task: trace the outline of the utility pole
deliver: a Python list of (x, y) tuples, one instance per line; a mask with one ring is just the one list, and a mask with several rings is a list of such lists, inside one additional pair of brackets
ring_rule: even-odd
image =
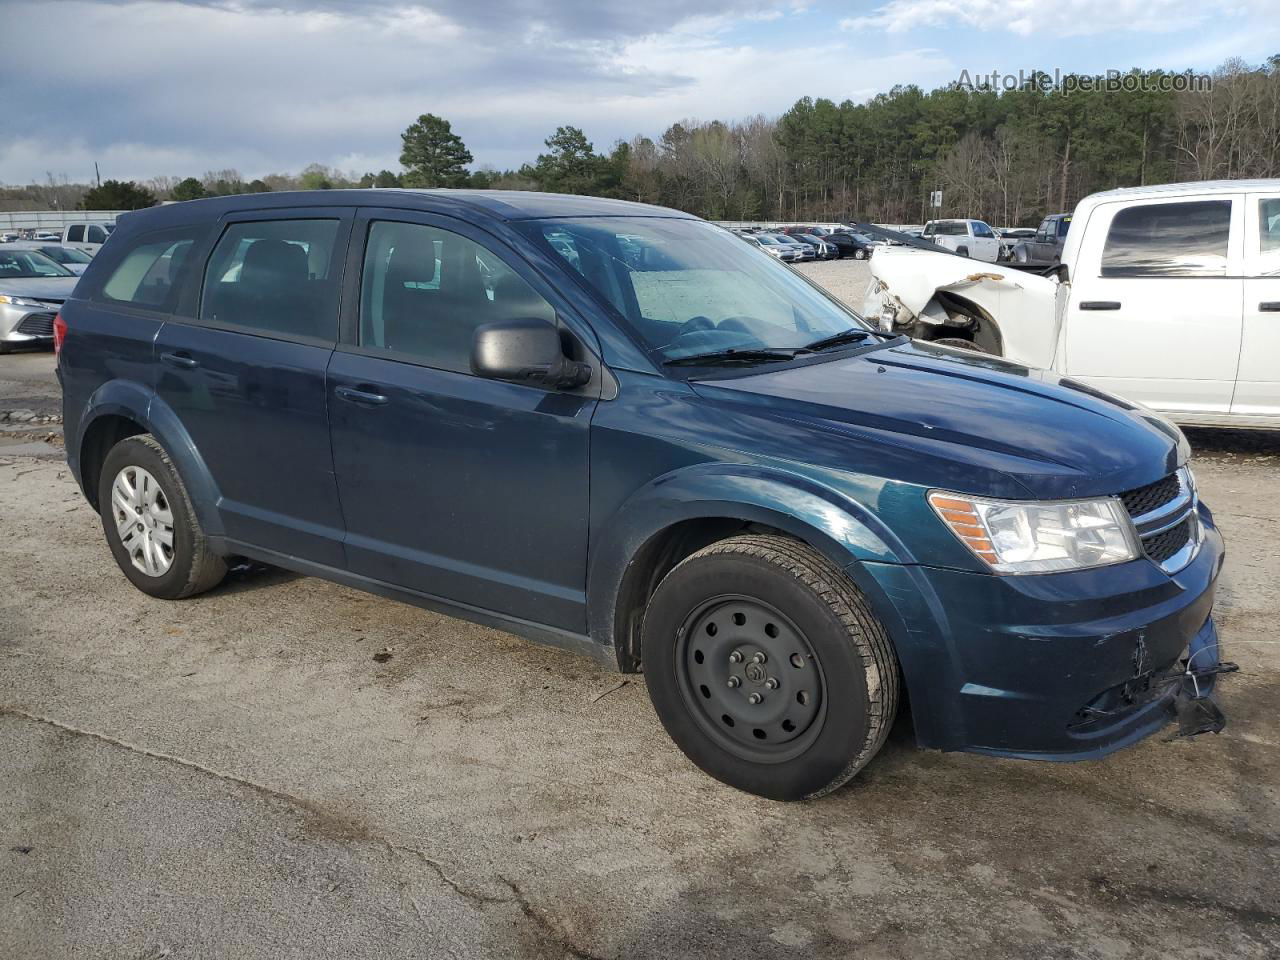
[(97, 161), (94, 162), (95, 168), (95, 176), (96, 186), (101, 187), (101, 179), (98, 165)]

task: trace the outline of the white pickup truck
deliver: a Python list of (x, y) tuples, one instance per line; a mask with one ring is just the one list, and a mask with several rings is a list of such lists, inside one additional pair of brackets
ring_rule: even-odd
[(1044, 368), (1145, 405), (1184, 425), (1280, 428), (1280, 180), (1187, 183), (1116, 190), (1087, 196), (1076, 208), (1059, 265), (1043, 275), (908, 246), (882, 248), (873, 259), (864, 314), (882, 328), (947, 345), (999, 355), (1027, 366)]
[(99, 250), (115, 227), (115, 223), (107, 222), (81, 222), (64, 224), (61, 239), (62, 245), (78, 249), (92, 256)]

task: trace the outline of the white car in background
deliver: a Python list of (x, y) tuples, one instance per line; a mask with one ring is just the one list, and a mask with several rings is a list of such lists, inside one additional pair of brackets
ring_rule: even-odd
[[(883, 329), (905, 332), (916, 338), (998, 355), (1027, 366), (1049, 369), (1079, 383), (1136, 401), (1186, 425), (1280, 429), (1280, 180), (1183, 183), (1116, 190), (1087, 196), (1076, 208), (1059, 264), (1039, 274), (1001, 265), (980, 265), (945, 253), (907, 247), (885, 248), (871, 262), (872, 280), (863, 311)], [(1011, 373), (1036, 376), (1011, 366)]]
[(964, 256), (988, 262), (995, 262), (1000, 258), (1001, 246), (1000, 239), (992, 228), (984, 221), (972, 219), (947, 219), (930, 221), (924, 227), (922, 238)]

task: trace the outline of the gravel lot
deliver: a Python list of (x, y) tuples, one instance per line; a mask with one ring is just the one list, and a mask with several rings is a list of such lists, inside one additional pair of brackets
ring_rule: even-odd
[[(577, 957), (761, 957), (1280, 958), (1280, 653), (1272, 643), (1280, 613), (1280, 436), (1196, 433), (1197, 474), (1230, 544), (1217, 615), (1226, 652), (1243, 670), (1222, 684), (1227, 731), (1191, 742), (1153, 739), (1098, 763), (1057, 766), (916, 751), (901, 721), (885, 750), (851, 786), (815, 803), (783, 806), (726, 789), (692, 768), (663, 735), (638, 677), (622, 678), (566, 653), (327, 583), (262, 568), (238, 572), (212, 594), (173, 604), (134, 591), (112, 564), (97, 522), (39, 428), (0, 423), (0, 933), (0, 958), (60, 958)], [(0, 411), (31, 407), (52, 388), (48, 355), (0, 356)], [(804, 268), (858, 304), (866, 266), (843, 260)]]

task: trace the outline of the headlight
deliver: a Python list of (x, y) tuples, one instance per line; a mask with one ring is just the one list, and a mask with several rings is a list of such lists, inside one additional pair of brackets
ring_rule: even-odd
[(38, 308), (44, 305), (39, 302), (34, 300), (15, 296), (0, 294), (0, 304), (6, 304), (21, 307), (33, 307)]
[(1117, 498), (1056, 502), (999, 501), (969, 497), (935, 490), (927, 498), (941, 519), (969, 549), (995, 571), (1005, 573), (1040, 573), (1091, 568), (1128, 561), (1141, 556), (1141, 546), (1125, 508)]

